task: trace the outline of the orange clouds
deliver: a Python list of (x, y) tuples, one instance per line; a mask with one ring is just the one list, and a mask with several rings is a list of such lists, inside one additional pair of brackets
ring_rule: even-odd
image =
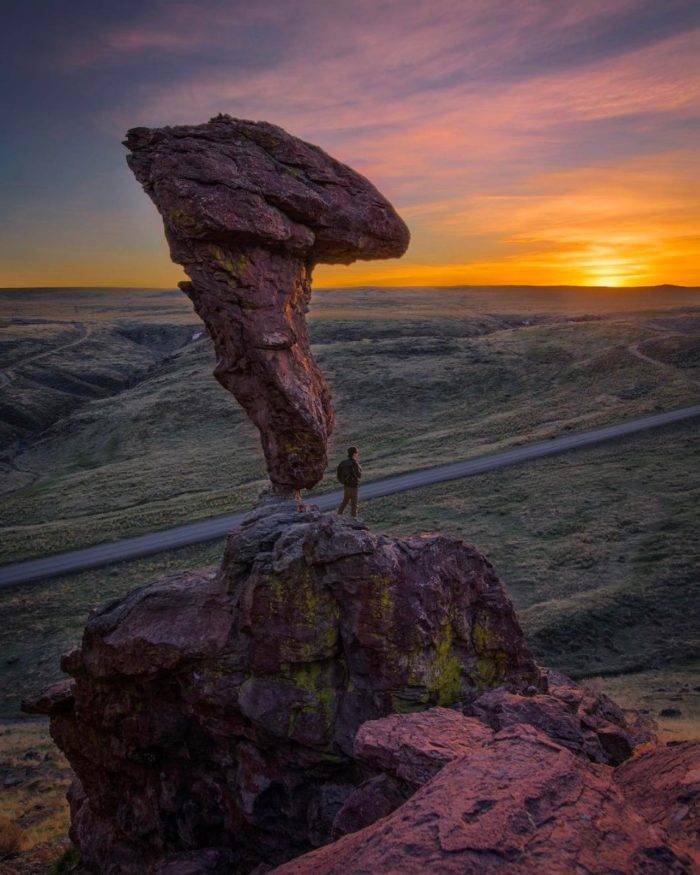
[[(700, 103), (700, 77), (687, 74), (698, 69), (697, 34), (681, 34), (592, 63), (518, 77), (488, 77), (473, 81), (447, 21), (437, 21), (424, 31), (387, 45), (384, 33), (357, 42), (353, 57), (332, 52), (316, 59), (317, 80), (303, 59), (234, 79), (194, 79), (189, 97), (196, 105), (228, 107), (228, 100), (245, 107), (254, 93), (258, 102), (274, 109), (267, 115), (325, 147), (369, 176), (392, 198), (412, 229), (412, 245), (403, 262), (318, 268), (317, 282), (328, 285), (517, 283), (627, 285), (670, 282), (700, 284), (696, 218), (699, 212), (697, 155), (685, 137), (685, 127), (697, 116)], [(149, 96), (149, 112), (162, 116), (183, 111), (182, 95), (167, 89)], [(475, 45), (471, 61), (477, 70), (488, 61), (483, 48)], [(411, 88), (387, 79), (387, 70), (403, 70)], [(424, 80), (430, 73), (439, 83), (430, 88), (417, 87), (417, 68)], [(367, 70), (384, 70), (374, 88), (366, 87)], [(502, 35), (502, 51), (512, 48)]]
[[(511, 194), (475, 194), (464, 201), (459, 198), (418, 206), (409, 211), (411, 225), (421, 228), (424, 237), (451, 239), (455, 257), (441, 263), (420, 262), (379, 265), (357, 265), (348, 272), (327, 268), (318, 271), (317, 281), (324, 284), (416, 284), (441, 285), (501, 283), (627, 286), (669, 283), (700, 285), (700, 235), (697, 224), (700, 170), (698, 155), (688, 152), (657, 155), (618, 165), (540, 175), (521, 182)], [(477, 230), (488, 258), (459, 259), (461, 241)]]
[[(127, 127), (202, 121), (219, 112), (274, 122), (316, 144), (369, 177), (394, 203), (411, 228), (412, 244), (402, 261), (318, 267), (317, 283), (329, 285), (378, 284), (700, 284), (697, 217), (700, 213), (697, 130), (700, 113), (700, 62), (697, 3), (692, 0), (583, 0), (557, 4), (540, 0), (403, 0), (338, 2), (273, 0), (259, 5), (182, 0), (116, 22), (62, 47), (55, 63), (89, 79), (88, 94), (101, 71), (120, 72), (104, 81), (124, 83), (104, 99), (89, 120), (103, 141), (116, 144)], [(182, 275), (169, 263), (159, 219), (143, 200), (125, 169), (119, 179), (123, 213), (116, 224), (103, 197), (79, 227), (86, 213), (80, 200), (73, 209), (74, 228), (50, 228), (42, 214), (24, 219), (33, 236), (31, 260), (20, 250), (26, 235), (10, 236), (0, 283), (47, 284), (67, 281), (111, 285), (171, 285)], [(87, 236), (91, 244), (83, 259), (73, 240)], [(34, 238), (39, 222), (48, 225), (39, 246)]]

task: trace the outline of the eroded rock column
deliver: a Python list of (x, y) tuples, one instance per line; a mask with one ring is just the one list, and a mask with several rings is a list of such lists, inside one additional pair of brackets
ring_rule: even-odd
[(283, 494), (299, 488), (311, 488), (320, 480), (327, 465), (326, 446), (334, 421), (329, 389), (311, 353), (305, 316), (311, 294), (310, 270), (302, 259), (257, 248), (234, 248), (210, 244), (192, 247), (194, 260), (186, 262), (186, 268), (193, 281), (180, 283), (180, 287), (192, 300), (195, 310), (205, 323), (214, 343), (217, 359), (214, 376), (225, 389), (233, 394), (259, 430), (270, 478), (277, 491)]

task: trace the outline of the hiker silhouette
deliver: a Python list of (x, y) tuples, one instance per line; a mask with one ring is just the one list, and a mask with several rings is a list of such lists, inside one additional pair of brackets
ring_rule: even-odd
[(336, 513), (342, 515), (349, 503), (352, 517), (356, 517), (358, 509), (358, 494), (359, 486), (362, 475), (362, 469), (359, 463), (359, 451), (357, 447), (352, 446), (347, 449), (347, 458), (340, 462), (337, 469), (337, 477), (344, 490), (343, 498)]

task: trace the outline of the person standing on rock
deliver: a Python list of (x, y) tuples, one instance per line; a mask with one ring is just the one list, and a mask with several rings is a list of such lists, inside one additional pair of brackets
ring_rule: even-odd
[(359, 458), (359, 451), (357, 447), (352, 446), (347, 449), (348, 458), (344, 459), (338, 466), (337, 471), (337, 477), (344, 488), (343, 498), (337, 512), (341, 516), (349, 503), (352, 517), (357, 517), (358, 503), (358, 493), (359, 485), (362, 475), (362, 470), (358, 460)]

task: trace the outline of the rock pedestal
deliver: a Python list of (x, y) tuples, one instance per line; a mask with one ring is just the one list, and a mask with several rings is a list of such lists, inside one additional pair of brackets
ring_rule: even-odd
[(69, 677), (25, 707), (51, 716), (51, 732), (77, 775), (70, 792), (71, 834), (87, 870), (114, 875), (183, 875), (279, 872), (321, 875), (476, 872), (528, 875), (532, 872), (691, 873), (697, 846), (692, 834), (700, 816), (700, 745), (659, 746), (649, 727), (606, 697), (535, 665), (504, 590), (484, 556), (461, 540), (435, 535), (398, 539), (372, 534), (363, 523), (311, 510), (301, 513), (274, 503), (251, 514), (229, 539), (220, 569), (168, 576), (109, 604), (90, 616), (81, 647), (62, 660)]
[(174, 855), (222, 846), (244, 872), (261, 863), (276, 864), (330, 840), (338, 811), (372, 770), (355, 758), (352, 747), (360, 724), (386, 715), (454, 703), (499, 683), (516, 690), (543, 683), (504, 591), (484, 556), (458, 539), (432, 535), (398, 540), (372, 534), (362, 523), (311, 510), (303, 514), (272, 507), (252, 515), (230, 536), (220, 571), (169, 576), (104, 607), (89, 619), (81, 648), (63, 660), (73, 680), (39, 699), (35, 709), (52, 712), (51, 732), (79, 777), (71, 794), (72, 836), (87, 861), (102, 872), (142, 873)]

